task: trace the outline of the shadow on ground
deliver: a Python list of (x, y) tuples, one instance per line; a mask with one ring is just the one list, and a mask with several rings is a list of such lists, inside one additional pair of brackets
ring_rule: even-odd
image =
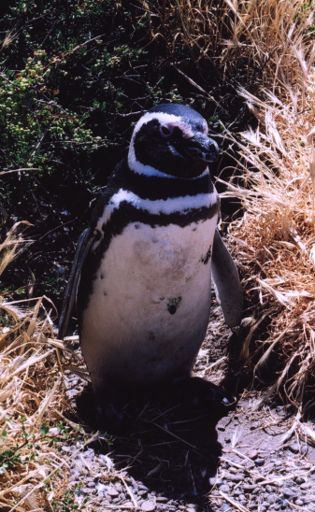
[[(134, 479), (142, 481), (150, 490), (157, 492), (170, 499), (178, 499), (196, 503), (197, 509), (210, 511), (207, 495), (211, 488), (210, 479), (216, 474), (222, 449), (216, 431), (216, 424), (230, 409), (232, 401), (220, 388), (204, 380), (192, 377), (179, 387), (171, 386), (150, 397), (144, 397), (129, 401), (123, 408), (123, 419), (118, 430), (110, 424), (103, 423), (102, 429), (113, 434), (113, 441), (110, 447), (106, 441), (93, 442), (90, 446), (96, 451), (105, 453), (109, 451), (117, 469), (128, 467), (128, 472)], [(78, 411), (80, 418), (87, 426), (100, 428), (96, 418), (96, 408), (91, 388), (86, 388), (77, 400)]]

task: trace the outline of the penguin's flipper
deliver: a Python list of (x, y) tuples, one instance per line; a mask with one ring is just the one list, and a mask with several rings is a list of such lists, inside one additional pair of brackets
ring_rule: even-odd
[(65, 292), (58, 330), (58, 338), (63, 339), (66, 335), (70, 319), (73, 311), (76, 306), (79, 283), (80, 283), (81, 271), (87, 255), (94, 240), (92, 228), (86, 228), (81, 234), (79, 238), (73, 263), (71, 269), (70, 276), (66, 287)]
[(237, 268), (219, 233), (218, 229), (216, 229), (214, 237), (211, 265), (211, 271), (215, 287), (216, 296), (221, 305), (225, 321), (228, 326), (232, 328), (240, 325), (243, 307), (243, 293)]

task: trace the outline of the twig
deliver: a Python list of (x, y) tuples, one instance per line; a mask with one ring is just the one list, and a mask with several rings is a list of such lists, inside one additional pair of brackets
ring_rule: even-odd
[(283, 445), (286, 441), (290, 439), (293, 434), (296, 430), (300, 422), (301, 416), (302, 418), (301, 410), (299, 409), (290, 428), (289, 429), (283, 436), (281, 439), (281, 445)]
[(70, 224), (72, 224), (77, 221), (77, 218), (73, 218), (75, 219), (72, 219), (63, 223), (62, 223), (48, 231), (36, 240), (35, 239), (35, 243), (37, 243), (41, 241), (46, 237), (56, 231)]
[(184, 439), (178, 436), (174, 433), (162, 427), (162, 426), (157, 423), (153, 422), (146, 422), (152, 424), (160, 429), (164, 432), (168, 434), (172, 437), (185, 444), (191, 448), (198, 451), (196, 446), (195, 446)]
[(140, 111), (136, 111), (128, 113), (117, 113), (113, 115), (117, 115), (118, 117), (127, 118), (142, 114), (143, 114), (144, 111), (142, 110), (138, 110)]
[(131, 499), (135, 509), (139, 509), (138, 504), (130, 488), (127, 484), (123, 476), (121, 475), (119, 475), (119, 478), (123, 483)]
[(179, 406), (180, 405), (176, 405), (166, 410), (154, 417), (151, 421), (154, 422), (158, 419), (164, 416), (170, 412), (176, 410)]
[(0, 176), (5, 175), (6, 175), (18, 172), (25, 171), (38, 171), (41, 169), (39, 168), (32, 167), (28, 167), (26, 168), (20, 168), (12, 170), (4, 171), (2, 171), (0, 172)]
[(205, 96), (217, 105), (220, 109), (225, 111), (226, 114), (227, 112), (225, 108), (208, 92), (190, 77), (188, 75), (178, 68), (173, 64), (171, 66), (182, 76), (186, 79), (187, 82)]
[(236, 502), (233, 498), (231, 498), (221, 491), (219, 491), (219, 492), (223, 499), (224, 499), (232, 505), (238, 510), (241, 512), (249, 512), (249, 509)]
[(132, 507), (128, 505), (112, 505), (106, 504), (106, 509), (115, 510), (119, 510), (117, 511), (124, 510), (132, 510)]
[(76, 46), (72, 49), (65, 53), (66, 56), (72, 54), (83, 47), (94, 41), (99, 39), (100, 38), (105, 35), (105, 32), (94, 37), (89, 39), (82, 43)]

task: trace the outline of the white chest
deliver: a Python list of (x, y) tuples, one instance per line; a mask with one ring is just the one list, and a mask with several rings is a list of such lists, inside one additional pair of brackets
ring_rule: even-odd
[(103, 259), (95, 286), (95, 293), (99, 296), (123, 298), (125, 305), (131, 299), (130, 308), (139, 307), (146, 308), (145, 298), (154, 304), (162, 296), (172, 296), (180, 291), (189, 290), (192, 294), (194, 286), (199, 286), (204, 276), (209, 274), (208, 269), (207, 255), (211, 247), (216, 219), (193, 224), (185, 227), (171, 225), (164, 227), (152, 227), (139, 223), (134, 223), (127, 226), (122, 233), (111, 241), (110, 246)]
[(156, 380), (181, 368), (189, 370), (204, 337), (208, 321), (211, 280), (210, 272), (211, 248), (217, 220), (216, 215), (210, 219), (183, 227), (173, 225), (154, 227), (140, 223), (132, 223), (126, 226), (121, 234), (113, 237), (100, 265), (89, 302), (82, 319), (81, 342), (83, 353), (95, 384), (107, 376), (113, 375), (122, 377), (127, 374), (130, 380)]

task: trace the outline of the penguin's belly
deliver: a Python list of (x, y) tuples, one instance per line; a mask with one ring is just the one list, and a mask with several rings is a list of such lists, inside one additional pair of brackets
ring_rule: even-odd
[(204, 338), (208, 322), (211, 284), (210, 275), (211, 250), (214, 232), (217, 220), (216, 216), (210, 219), (183, 227), (173, 225), (152, 227), (146, 224), (134, 223), (127, 225), (121, 234), (113, 237), (108, 248), (103, 257), (93, 284), (87, 307), (82, 314), (80, 339), (83, 353), (95, 388), (108, 382), (128, 382), (136, 384), (143, 382), (153, 382), (189, 372), (199, 348)]

